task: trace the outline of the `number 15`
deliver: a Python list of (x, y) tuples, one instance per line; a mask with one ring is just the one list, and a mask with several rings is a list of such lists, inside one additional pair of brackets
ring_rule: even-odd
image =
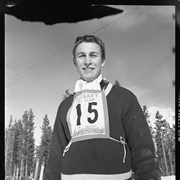
[[(94, 113), (95, 117), (94, 115), (94, 119), (91, 119), (89, 116), (87, 119), (90, 124), (91, 122), (91, 124), (96, 122), (98, 118), (98, 111), (97, 110), (92, 108), (93, 104), (94, 106), (97, 105), (97, 102), (90, 102), (92, 103), (88, 103), (88, 112), (90, 113)], [(82, 114), (81, 109), (81, 104), (78, 104), (76, 107), (78, 117), (77, 118), (77, 125), (81, 125), (80, 119)]]

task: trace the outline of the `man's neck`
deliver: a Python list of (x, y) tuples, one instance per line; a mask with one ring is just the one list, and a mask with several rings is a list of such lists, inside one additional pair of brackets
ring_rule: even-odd
[(91, 81), (85, 81), (84, 79), (80, 78), (81, 80), (87, 83), (91, 83), (95, 81), (97, 81), (99, 84), (102, 80), (102, 74), (100, 74), (97, 78)]

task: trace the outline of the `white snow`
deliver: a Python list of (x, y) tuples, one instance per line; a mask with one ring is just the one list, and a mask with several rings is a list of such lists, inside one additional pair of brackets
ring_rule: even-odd
[(172, 176), (163, 176), (162, 175), (161, 180), (175, 180), (175, 176), (174, 175)]

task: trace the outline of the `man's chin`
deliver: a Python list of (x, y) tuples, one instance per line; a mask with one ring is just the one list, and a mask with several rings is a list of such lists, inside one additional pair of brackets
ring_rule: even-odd
[(82, 77), (83, 80), (87, 82), (91, 82), (95, 79), (97, 78), (87, 77)]

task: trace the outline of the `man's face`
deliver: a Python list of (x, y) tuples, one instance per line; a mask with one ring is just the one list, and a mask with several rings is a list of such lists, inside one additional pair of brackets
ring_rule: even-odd
[(75, 54), (75, 65), (77, 68), (78, 73), (79, 73), (81, 78), (86, 81), (89, 82), (93, 81), (95, 79), (100, 75), (101, 71), (101, 69), (104, 65), (104, 63), (102, 59), (101, 50), (99, 45), (95, 43), (88, 42), (84, 42), (82, 43), (81, 43), (77, 46)]

